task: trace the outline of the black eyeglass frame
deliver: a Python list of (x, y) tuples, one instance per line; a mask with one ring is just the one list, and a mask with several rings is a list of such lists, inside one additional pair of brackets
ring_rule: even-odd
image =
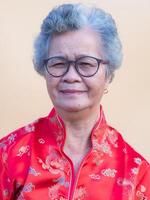
[[(100, 63), (104, 64), (108, 64), (110, 62), (91, 56), (84, 56), (80, 57), (75, 60), (69, 60), (64, 57), (60, 56), (52, 56), (54, 57), (50, 57), (46, 59), (44, 59), (44, 65), (46, 69), (46, 70), (48, 73), (49, 74), (52, 76), (57, 78), (58, 77), (64, 76), (69, 71), (71, 64), (74, 64), (75, 69), (78, 74), (83, 77), (91, 77), (95, 75), (98, 71), (99, 69)], [(84, 58), (91, 58), (96, 60), (97, 62), (97, 70), (91, 75), (87, 75), (89, 76), (84, 75), (79, 72), (77, 63), (81, 60), (79, 59), (83, 59)], [(65, 72), (61, 75), (56, 76), (56, 75), (51, 74), (48, 69), (47, 64), (49, 60), (53, 59), (54, 58), (60, 58), (64, 60), (66, 64), (66, 68), (67, 67)]]

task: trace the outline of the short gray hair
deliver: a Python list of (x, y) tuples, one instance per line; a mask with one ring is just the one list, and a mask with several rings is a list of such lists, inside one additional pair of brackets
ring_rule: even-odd
[(88, 26), (98, 33), (103, 45), (103, 51), (104, 57), (109, 63), (106, 69), (106, 77), (111, 76), (111, 80), (113, 78), (115, 70), (119, 68), (121, 64), (122, 60), (122, 47), (121, 42), (119, 38), (115, 22), (110, 14), (107, 13), (103, 10), (98, 8), (88, 7), (82, 4), (63, 4), (53, 9), (43, 21), (41, 26), (41, 30), (34, 43), (34, 53), (33, 57), (34, 65), (35, 69), (39, 74), (44, 75), (44, 60), (48, 55), (48, 51), (50, 43), (50, 39), (53, 34), (62, 33), (69, 31), (78, 30)]

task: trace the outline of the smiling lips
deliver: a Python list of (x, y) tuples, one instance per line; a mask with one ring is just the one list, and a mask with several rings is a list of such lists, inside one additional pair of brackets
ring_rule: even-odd
[(80, 90), (70, 89), (64, 89), (66, 90), (61, 90), (59, 91), (65, 94), (79, 94), (87, 92), (84, 90), (85, 91)]

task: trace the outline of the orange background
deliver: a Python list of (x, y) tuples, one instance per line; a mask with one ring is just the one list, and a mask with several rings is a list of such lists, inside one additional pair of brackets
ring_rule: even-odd
[[(139, 152), (150, 161), (150, 119), (149, 115), (150, 111), (150, 52), (150, 0), (134, 0), (130, 1), (116, 0), (81, 1), (81, 2), (93, 4), (102, 8), (111, 13), (116, 21), (121, 39), (123, 44), (124, 58), (121, 69), (117, 71), (115, 79), (109, 88), (109, 93), (103, 97), (103, 105), (107, 118), (111, 125), (118, 129), (129, 143)], [(52, 105), (47, 93), (44, 79), (34, 72), (32, 63), (33, 41), (39, 30), (42, 20), (47, 14), (53, 6), (66, 2), (80, 2), (78, 1), (73, 1), (31, 0), (22, 1), (18, 0), (0, 0), (0, 75), (0, 137), (1, 137), (18, 128), (44, 115), (48, 114)]]

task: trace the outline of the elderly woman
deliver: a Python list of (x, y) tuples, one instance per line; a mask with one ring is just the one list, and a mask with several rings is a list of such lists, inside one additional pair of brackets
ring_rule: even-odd
[(121, 45), (114, 20), (112, 19), (111, 15), (98, 8), (89, 8), (80, 4), (64, 4), (52, 10), (43, 22), (40, 33), (35, 42), (34, 62), (35, 70), (45, 78), (49, 95), (53, 103), (54, 107), (49, 115), (15, 131), (4, 138), (0, 142), (0, 200), (36, 200), (40, 199), (47, 200), (146, 200), (150, 199), (150, 166), (148, 162), (125, 142), (119, 132), (107, 124), (100, 102), (103, 94), (107, 92), (107, 86), (112, 80), (115, 70), (120, 66), (122, 58)]

